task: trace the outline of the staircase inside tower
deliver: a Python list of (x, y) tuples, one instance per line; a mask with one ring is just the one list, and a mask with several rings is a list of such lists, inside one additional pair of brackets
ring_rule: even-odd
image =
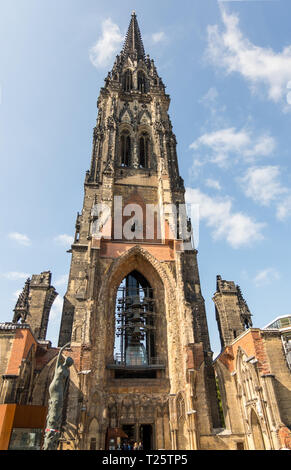
[(115, 378), (156, 378), (156, 371), (165, 368), (161, 360), (156, 355), (155, 335), (156, 329), (156, 324), (155, 320), (158, 314), (155, 307), (155, 301), (152, 288), (149, 283), (142, 274), (137, 271), (133, 271), (125, 277), (118, 289), (116, 302), (115, 323), (116, 321), (115, 332), (114, 363), (107, 366), (109, 368), (115, 370)]

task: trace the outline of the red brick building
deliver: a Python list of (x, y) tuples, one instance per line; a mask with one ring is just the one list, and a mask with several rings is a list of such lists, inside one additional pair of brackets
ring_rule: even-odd
[(241, 310), (242, 300), (240, 289), (231, 282), (222, 280), (218, 276), (217, 289), (214, 299), (222, 344), (222, 351), (215, 360), (214, 364), (220, 390), (225, 427), (221, 435), (236, 435), (241, 437), (245, 449), (291, 449), (291, 377), (290, 364), (288, 360), (288, 348), (291, 332), (291, 317), (285, 317), (285, 327), (281, 328), (279, 323), (269, 325), (263, 329), (254, 328), (250, 326), (244, 329), (243, 313), (246, 307), (245, 301), (243, 311)]

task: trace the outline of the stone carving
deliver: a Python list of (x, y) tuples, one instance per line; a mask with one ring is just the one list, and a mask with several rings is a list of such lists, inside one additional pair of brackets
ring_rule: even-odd
[(68, 343), (60, 349), (57, 359), (55, 369), (54, 376), (49, 388), (49, 403), (45, 435), (43, 450), (56, 450), (60, 436), (62, 421), (64, 401), (68, 385), (69, 373), (69, 368), (73, 363), (73, 359), (68, 356), (62, 364), (62, 351), (71, 343)]
[[(64, 308), (61, 335), (61, 345), (83, 324), (82, 340), (92, 347), (92, 354), (84, 355), (83, 345), (74, 353), (86, 361), (94, 371), (89, 383), (81, 384), (82, 391), (87, 397), (91, 417), (96, 414), (100, 423), (104, 422), (104, 433), (99, 427), (103, 447), (106, 441), (106, 428), (134, 425), (136, 429), (143, 424), (155, 426), (151, 444), (170, 449), (170, 435), (168, 419), (168, 405), (163, 405), (169, 391), (185, 390), (186, 384), (184, 360), (184, 347), (195, 338), (199, 343), (203, 341), (207, 352), (209, 348), (203, 300), (194, 321), (184, 290), (184, 272), (190, 272), (187, 280), (193, 293), (192, 302), (196, 301), (195, 286), (200, 288), (196, 256), (195, 252), (187, 250), (185, 263), (177, 245), (159, 241), (153, 245), (149, 242), (128, 244), (123, 240), (97, 239), (89, 230), (89, 222), (93, 223), (91, 211), (94, 195), (98, 196), (98, 203), (104, 203), (111, 207), (115, 196), (121, 196), (125, 202), (135, 188), (146, 204), (184, 203), (184, 186), (179, 174), (175, 138), (168, 112), (170, 100), (158, 75), (153, 61), (144, 58), (141, 38), (136, 33), (136, 18), (131, 23), (123, 51), (117, 56), (112, 73), (108, 75), (105, 86), (101, 90), (98, 102), (100, 117), (97, 122), (98, 129), (103, 129), (104, 137), (93, 149), (90, 185), (86, 185), (80, 232), (79, 246), (73, 246), (70, 280), (67, 294), (75, 308), (74, 315), (68, 317)], [(151, 344), (157, 348), (156, 357), (160, 356), (167, 367), (159, 372), (152, 370), (130, 371), (127, 377), (122, 373), (118, 364), (112, 364), (115, 339), (116, 292), (123, 277), (128, 274), (131, 267), (154, 279), (159, 295), (158, 303), (159, 325), (157, 336)], [(80, 283), (79, 272), (88, 271), (88, 287), (83, 305), (84, 311), (80, 308)], [(207, 379), (206, 386), (201, 381), (202, 400), (206, 399), (210, 389), (215, 393), (215, 382)], [(89, 392), (99, 386), (103, 396), (98, 400)], [(167, 418), (156, 421), (157, 409), (166, 411)], [(84, 425), (84, 443), (88, 443), (87, 420)], [(69, 398), (70, 411), (76, 406), (72, 393)], [(205, 423), (209, 416), (207, 404), (203, 404)], [(142, 133), (147, 133), (148, 141), (141, 144)], [(122, 138), (123, 134), (131, 138), (128, 144)], [(134, 202), (138, 202), (140, 197), (133, 195)], [(88, 243), (87, 237), (92, 234), (92, 242)], [(115, 393), (110, 401), (108, 394)], [(161, 392), (167, 395), (160, 400)]]
[(30, 283), (30, 279), (28, 278), (25, 283), (23, 290), (20, 294), (15, 307), (14, 312), (13, 323), (17, 323), (20, 319), (22, 324), (26, 322), (26, 320), (27, 316), (29, 312), (29, 303)]

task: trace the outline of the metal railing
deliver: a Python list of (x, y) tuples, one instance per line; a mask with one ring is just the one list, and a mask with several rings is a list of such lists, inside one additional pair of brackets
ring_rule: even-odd
[(126, 366), (139, 366), (143, 367), (155, 365), (164, 365), (164, 361), (159, 357), (151, 357), (145, 360), (142, 356), (135, 356), (137, 357), (132, 356), (131, 355), (130, 360), (127, 361), (123, 354), (116, 353), (114, 356), (113, 364), (115, 365)]

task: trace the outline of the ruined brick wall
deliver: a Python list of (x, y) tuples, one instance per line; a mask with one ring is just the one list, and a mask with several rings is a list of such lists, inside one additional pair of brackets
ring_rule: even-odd
[(286, 360), (281, 339), (281, 333), (277, 330), (263, 330), (251, 328), (235, 340), (219, 355), (215, 362), (215, 366), (222, 392), (223, 408), (225, 413), (227, 428), (234, 432), (244, 432), (246, 436), (246, 444), (249, 449), (261, 448), (270, 449), (279, 449), (281, 445), (279, 431), (283, 425), (286, 429), (290, 424), (290, 403), (291, 391), (290, 372)]
[(273, 383), (275, 391), (277, 404), (280, 414), (282, 422), (287, 426), (291, 427), (291, 377), (290, 370), (287, 363), (282, 343), (280, 332), (264, 331), (262, 335), (267, 358), (270, 365), (269, 369), (270, 369), (269, 373), (273, 375)]
[(240, 288), (232, 281), (226, 281), (221, 279), (221, 276), (217, 276), (217, 290), (213, 298), (215, 304), (216, 318), (218, 326), (222, 348), (229, 345), (237, 337), (244, 331), (246, 327), (252, 326), (251, 316), (246, 303), (241, 295)]
[(6, 373), (11, 354), (12, 349), (15, 336), (15, 331), (1, 329), (0, 332), (0, 376), (4, 375)]
[[(141, 37), (130, 39), (138, 28), (135, 14), (133, 14), (123, 50), (117, 58), (100, 91), (97, 121), (93, 133), (91, 165), (85, 177), (83, 206), (81, 213), (77, 215), (75, 237), (71, 249), (72, 258), (67, 290), (65, 295), (59, 339), (59, 347), (69, 342), (79, 376), (78, 384), (69, 394), (68, 409), (72, 411), (70, 424), (77, 431), (79, 448), (87, 448), (92, 429), (99, 433), (98, 442), (104, 447), (107, 429), (115, 422), (119, 425), (128, 422), (153, 424), (155, 431), (155, 445), (177, 448), (186, 445), (188, 449), (197, 446), (199, 433), (210, 433), (213, 426), (217, 426), (218, 414), (212, 358), (204, 302), (201, 292), (196, 251), (189, 243), (185, 252), (182, 243), (190, 238), (183, 233), (181, 220), (171, 223), (170, 204), (175, 208), (184, 202), (185, 185), (179, 173), (176, 149), (177, 144), (168, 112), (170, 100), (152, 59), (144, 55)], [(133, 271), (139, 272), (152, 287), (157, 313), (154, 321), (156, 355), (162, 363), (152, 378), (133, 379), (126, 378), (120, 379), (115, 373), (114, 353), (116, 294), (122, 280)], [(122, 211), (127, 204), (138, 204), (141, 209), (142, 219), (136, 221), (142, 236), (126, 237), (122, 230), (115, 238), (115, 230), (131, 221), (131, 214)], [(165, 220), (161, 219), (161, 234), (155, 225), (151, 238), (147, 237), (147, 205), (165, 208)], [(187, 348), (192, 344), (198, 345), (201, 362), (196, 372), (196, 385), (190, 385), (187, 363)], [(46, 393), (52, 360), (40, 371), (37, 388), (41, 394)], [(116, 198), (121, 198), (121, 222), (116, 220), (113, 211), (118, 203)], [(105, 220), (97, 234), (95, 229), (108, 207), (112, 214)], [(83, 410), (80, 416), (74, 414), (78, 392)], [(35, 305), (41, 304), (41, 290), (35, 287)], [(190, 393), (197, 385), (197, 393), (193, 399)], [(107, 205), (96, 214), (98, 204)], [(183, 424), (179, 424), (176, 417), (181, 415)], [(130, 229), (136, 233), (135, 225)]]

